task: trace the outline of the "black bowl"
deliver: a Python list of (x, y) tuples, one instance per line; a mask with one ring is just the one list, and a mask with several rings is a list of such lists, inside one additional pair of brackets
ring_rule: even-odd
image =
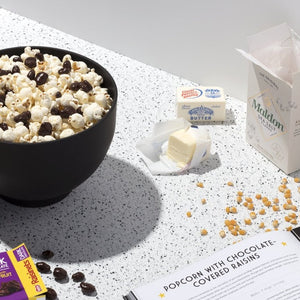
[[(43, 206), (51, 204), (61, 200), (73, 189), (86, 180), (98, 167), (104, 158), (109, 148), (114, 134), (116, 117), (117, 89), (116, 85), (112, 77), (107, 70), (93, 60), (76, 53), (66, 50), (48, 47), (32, 46), (35, 49), (40, 49), (41, 52), (54, 55), (62, 59), (64, 55), (70, 54), (73, 60), (80, 61), (84, 61), (89, 68), (94, 68), (96, 73), (100, 74), (103, 78), (103, 83), (101, 86), (107, 88), (113, 100), (112, 106), (108, 113), (98, 122), (88, 129), (69, 137), (49, 142), (35, 143), (15, 143), (0, 141), (0, 197), (15, 204), (23, 206)], [(0, 56), (5, 54), (10, 55), (21, 55), (24, 51), (24, 47), (16, 47), (0, 50)]]

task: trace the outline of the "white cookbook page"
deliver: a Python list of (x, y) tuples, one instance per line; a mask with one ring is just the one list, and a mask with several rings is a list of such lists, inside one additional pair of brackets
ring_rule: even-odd
[(300, 242), (289, 232), (274, 231), (261, 234), (231, 246), (205, 259), (171, 275), (139, 288), (133, 290), (129, 299), (148, 300), (203, 300), (220, 299), (224, 300), (241, 299), (257, 300), (266, 299), (272, 300), (295, 299), (300, 299)]

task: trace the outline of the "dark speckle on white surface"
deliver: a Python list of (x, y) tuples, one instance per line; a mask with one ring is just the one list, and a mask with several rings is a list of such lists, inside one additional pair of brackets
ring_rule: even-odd
[[(0, 30), (0, 48), (27, 45), (39, 45), (63, 48), (77, 52), (99, 62), (112, 74), (118, 87), (119, 93), (116, 130), (114, 138), (105, 160), (89, 179), (73, 191), (62, 201), (52, 206), (40, 208), (21, 208), (0, 200), (1, 221), (0, 251), (5, 251), (24, 241), (36, 262), (42, 251), (49, 249), (56, 254), (49, 262), (53, 271), (56, 266), (66, 269), (69, 275), (79, 271), (84, 273), (87, 281), (96, 286), (97, 295), (89, 299), (116, 300), (133, 288), (181, 268), (238, 240), (259, 233), (258, 222), (262, 219), (269, 227), (274, 217), (271, 211), (265, 216), (254, 221), (254, 225), (247, 227), (247, 236), (234, 237), (229, 234), (222, 240), (218, 232), (224, 228), (224, 219), (228, 217), (224, 208), (232, 205), (237, 206), (239, 213), (233, 217), (240, 222), (249, 215), (249, 211), (236, 203), (236, 192), (240, 190), (252, 197), (258, 192), (271, 198), (282, 197), (277, 189), (282, 177), (288, 177), (245, 142), (246, 104), (227, 96), (227, 121), (206, 124), (212, 139), (212, 155), (197, 168), (177, 176), (152, 176), (141, 159), (135, 147), (136, 143), (149, 134), (155, 122), (175, 118), (175, 94), (177, 85), (196, 85), (185, 80), (33, 21), (0, 8), (1, 25)], [(46, 285), (55, 289), (60, 299), (86, 299), (74, 281), (63, 284), (56, 282), (51, 274), (42, 274)], [(299, 195), (296, 184), (288, 176), (295, 204), (299, 206)], [(284, 211), (276, 213), (276, 219), (283, 220)], [(204, 227), (208, 232), (208, 236), (201, 236), (200, 231)], [(196, 186), (198, 181), (204, 182), (204, 189)], [(283, 230), (289, 225), (281, 222), (279, 228)], [(187, 210), (192, 212), (192, 218), (185, 217)], [(200, 201), (203, 197), (208, 201), (204, 206)], [(233, 188), (225, 184), (229, 181), (234, 182)]]

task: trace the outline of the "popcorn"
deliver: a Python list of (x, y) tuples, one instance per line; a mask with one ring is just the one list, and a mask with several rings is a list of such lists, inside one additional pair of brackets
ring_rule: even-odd
[(5, 141), (14, 142), (16, 138), (16, 134), (15, 134), (13, 129), (11, 128), (8, 129), (4, 131), (3, 130), (2, 139)]
[(62, 60), (55, 56), (40, 53), (40, 50), (26, 47), (20, 56), (14, 55), (10, 57), (6, 55), (0, 56), (0, 140), (28, 143), (47, 142), (67, 137), (89, 128), (104, 116), (111, 107), (112, 100), (106, 89), (99, 86), (103, 81), (102, 76), (96, 73), (94, 69), (90, 69), (84, 61), (73, 61), (71, 55), (65, 55)]
[(103, 81), (103, 80), (102, 76), (101, 76), (94, 72), (93, 68), (92, 71), (88, 73), (83, 75), (82, 78), (83, 79), (89, 81), (92, 85), (97, 86), (99, 86)]
[(41, 122), (44, 115), (41, 107), (39, 106), (34, 106), (31, 110), (31, 117), (32, 121), (37, 122)]
[(59, 92), (58, 88), (55, 86), (53, 87), (51, 87), (48, 89), (47, 90), (44, 88), (47, 93), (48, 96), (53, 100), (57, 99), (56, 98), (56, 96), (55, 96), (57, 92)]
[(102, 107), (105, 108), (107, 102), (107, 98), (106, 95), (108, 95), (103, 93), (99, 93), (94, 96), (94, 101)]
[(40, 102), (41, 106), (50, 109), (52, 104), (52, 101), (49, 95), (47, 94), (43, 94), (42, 98)]
[(5, 106), (3, 107), (1, 107), (0, 110), (0, 116), (5, 117), (6, 117), (9, 111), (9, 109)]
[(79, 61), (76, 62), (75, 61), (73, 66), (75, 70), (83, 74), (87, 73), (88, 72), (88, 68), (85, 62)]
[(30, 98), (32, 94), (32, 91), (30, 87), (23, 87), (23, 89), (22, 87), (17, 95), (17, 97), (21, 99), (22, 100), (27, 99), (25, 98)]
[(75, 96), (78, 100), (80, 104), (84, 104), (89, 102), (89, 98), (88, 94), (81, 90), (79, 90), (74, 94), (74, 98)]
[(48, 120), (51, 124), (54, 131), (56, 131), (56, 132), (61, 130), (62, 126), (62, 119), (61, 117), (56, 115), (53, 115), (49, 117)]
[(47, 142), (55, 140), (55, 138), (54, 137), (50, 135), (47, 135), (43, 137), (39, 137), (42, 138), (42, 141)]
[(69, 128), (65, 129), (61, 132), (60, 137), (61, 138), (65, 138), (70, 136), (74, 134), (75, 133), (74, 130), (70, 129), (72, 128)]
[(85, 122), (84, 118), (81, 114), (77, 113), (73, 114), (69, 117), (69, 122), (73, 128), (77, 129), (84, 128), (85, 124)]
[(73, 102), (73, 98), (74, 99), (72, 95), (73, 94), (71, 94), (68, 92), (67, 92), (63, 94), (59, 101), (62, 106), (66, 106), (70, 105), (70, 102)]
[(13, 92), (8, 92), (5, 99), (5, 104), (8, 108), (12, 110), (16, 103), (15, 102), (16, 98), (16, 94), (12, 93)]
[(48, 93), (50, 89), (52, 89), (56, 90), (56, 92), (58, 91), (57, 86), (57, 77), (54, 75), (50, 75), (48, 78), (47, 84), (46, 82), (44, 85), (44, 91), (48, 91)]
[[(19, 138), (23, 137), (29, 133), (29, 132), (28, 128), (23, 125), (23, 123), (19, 122), (21, 123), (17, 123), (17, 125), (14, 130), (14, 133), (16, 137), (16, 139), (21, 139)], [(21, 125), (18, 125), (19, 124)]]
[(15, 119), (14, 121), (15, 116), (16, 116), (19, 114), (15, 111), (11, 111), (7, 114), (6, 119), (6, 123), (7, 125), (12, 127), (15, 123)]
[(64, 90), (69, 87), (72, 82), (71, 78), (70, 76), (66, 74), (62, 74), (62, 76), (61, 74), (57, 81), (57, 87), (63, 90)]
[(31, 136), (36, 136), (40, 127), (40, 123), (38, 122), (32, 122), (31, 124), (30, 122), (29, 128)]
[(83, 111), (83, 116), (84, 116), (86, 121), (88, 122), (92, 122), (92, 121), (101, 119), (104, 109), (96, 103), (92, 103), (92, 104), (86, 107)]

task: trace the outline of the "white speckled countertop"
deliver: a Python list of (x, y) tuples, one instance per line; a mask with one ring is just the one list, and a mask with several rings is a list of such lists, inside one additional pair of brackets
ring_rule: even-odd
[[(224, 229), (225, 207), (233, 205), (238, 207), (238, 214), (234, 216), (239, 222), (249, 215), (249, 210), (236, 203), (236, 191), (241, 190), (246, 195), (254, 198), (255, 192), (271, 198), (278, 196), (282, 203), (283, 199), (277, 188), (285, 175), (245, 142), (245, 126), (246, 104), (231, 97), (227, 98), (227, 122), (207, 126), (213, 141), (211, 158), (202, 163), (200, 168), (178, 176), (152, 176), (142, 161), (135, 147), (136, 142), (148, 135), (156, 121), (175, 118), (175, 90), (178, 85), (193, 84), (185, 80), (33, 21), (0, 8), (1, 25), (0, 30), (0, 48), (25, 45), (41, 45), (65, 48), (82, 54), (102, 64), (115, 78), (119, 92), (116, 132), (107, 156), (96, 172), (85, 182), (68, 195), (64, 200), (52, 206), (41, 208), (22, 208), (0, 201), (1, 220), (0, 251), (9, 250), (24, 241), (36, 262), (40, 260), (39, 255), (43, 250), (50, 249), (56, 253), (49, 263), (53, 270), (56, 265), (65, 268), (70, 275), (78, 270), (84, 272), (88, 281), (97, 287), (97, 295), (91, 299), (116, 300), (136, 286), (146, 283), (195, 261), (235, 241), (259, 233), (258, 223), (264, 221), (269, 229), (273, 219), (283, 220), (284, 212), (274, 212), (270, 209), (265, 216), (258, 217), (251, 226), (241, 225), (248, 231), (245, 237), (235, 237), (229, 234), (222, 240), (219, 236), (219, 230)], [(60, 300), (71, 299), (87, 299), (72, 281), (62, 284), (56, 282), (51, 275), (42, 275), (46, 285), (56, 290)], [(295, 204), (299, 205), (299, 194), (291, 176), (288, 176)], [(201, 236), (200, 231), (203, 227), (208, 230), (208, 236)], [(278, 228), (284, 230), (289, 224), (283, 221)], [(198, 181), (204, 182), (204, 188), (196, 187)], [(187, 210), (192, 212), (192, 218), (185, 217)], [(201, 198), (207, 198), (207, 204), (201, 204)], [(233, 188), (225, 184), (229, 181), (234, 182)], [(290, 175), (300, 176), (299, 172)]]

